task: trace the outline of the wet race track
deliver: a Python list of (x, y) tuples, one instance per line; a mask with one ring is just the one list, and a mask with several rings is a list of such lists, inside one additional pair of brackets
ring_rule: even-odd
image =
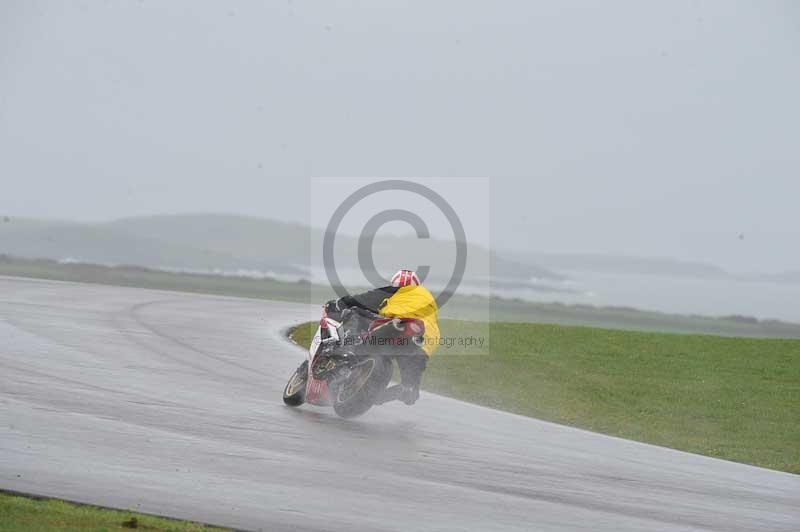
[(288, 325), (314, 318), (318, 308), (298, 304), (0, 277), (0, 488), (213, 523), (247, 530), (486, 530), (597, 531), (717, 530), (721, 531), (800, 530), (800, 477), (617, 439), (487, 409), (425, 393), (414, 408), (397, 403), (375, 408), (357, 420), (340, 420), (328, 409), (284, 407), (281, 388), (304, 354), (281, 334)]

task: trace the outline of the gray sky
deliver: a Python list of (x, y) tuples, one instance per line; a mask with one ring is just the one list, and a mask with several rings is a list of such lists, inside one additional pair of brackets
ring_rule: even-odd
[[(670, 257), (713, 262), (734, 271), (799, 269), (800, 125), (800, 6), (793, 2), (488, 2), (442, 1), (426, 2), (144, 2), (1, 2), (0, 11), (0, 214), (94, 220), (150, 213), (216, 211), (307, 221), (309, 176), (492, 176), (490, 208), (493, 245), (553, 252), (588, 252)], [(449, 192), (465, 201), (489, 202), (454, 184)]]

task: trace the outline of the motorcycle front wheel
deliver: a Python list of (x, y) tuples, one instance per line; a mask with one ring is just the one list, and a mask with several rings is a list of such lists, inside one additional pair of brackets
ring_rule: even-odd
[(291, 406), (301, 406), (305, 401), (305, 396), (308, 377), (308, 361), (306, 361), (298, 367), (292, 375), (286, 385), (283, 394), (283, 400), (286, 405)]

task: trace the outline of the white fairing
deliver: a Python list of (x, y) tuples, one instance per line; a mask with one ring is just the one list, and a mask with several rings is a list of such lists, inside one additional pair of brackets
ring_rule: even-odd
[[(313, 359), (319, 349), (322, 341), (321, 336), (321, 329), (319, 326), (313, 338), (309, 348), (309, 360)], [(338, 342), (339, 338), (338, 329), (341, 325), (341, 323), (329, 318), (325, 318), (327, 323), (331, 338)]]
[(309, 355), (309, 359), (313, 359), (321, 343), (321, 329), (319, 326), (314, 336), (310, 345), (308, 353)]

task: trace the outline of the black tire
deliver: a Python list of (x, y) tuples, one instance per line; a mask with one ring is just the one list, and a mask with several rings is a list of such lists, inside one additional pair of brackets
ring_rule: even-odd
[(333, 387), (331, 397), (333, 408), (337, 415), (344, 418), (353, 418), (361, 415), (371, 408), (378, 397), (386, 388), (392, 377), (393, 368), (391, 358), (382, 356), (373, 356), (366, 358), (363, 364), (372, 366), (364, 370), (369, 372), (364, 383), (357, 389), (352, 389), (352, 385), (357, 385), (358, 378), (350, 379), (346, 382)]
[(308, 361), (305, 362), (299, 366), (291, 376), (284, 389), (283, 400), (286, 405), (294, 407), (302, 405), (305, 401), (306, 388), (308, 377)]

